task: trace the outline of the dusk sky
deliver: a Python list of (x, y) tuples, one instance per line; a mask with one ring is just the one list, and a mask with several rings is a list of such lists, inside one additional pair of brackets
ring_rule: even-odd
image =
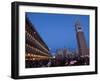
[(79, 15), (63, 14), (58, 14), (42, 13), (33, 13), (27, 12), (26, 14), (30, 21), (31, 21), (32, 25), (34, 25), (35, 29), (37, 30), (41, 37), (47, 45), (50, 49), (51, 47), (51, 52), (55, 52), (56, 49), (62, 48), (66, 48), (74, 50), (78, 49), (76, 35), (75, 26), (75, 22), (78, 20), (80, 20), (85, 37), (88, 48), (89, 46), (89, 16), (87, 15)]

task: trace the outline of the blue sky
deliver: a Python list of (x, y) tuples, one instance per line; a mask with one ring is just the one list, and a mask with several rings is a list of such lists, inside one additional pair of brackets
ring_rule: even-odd
[(40, 35), (49, 48), (51, 48), (51, 52), (55, 52), (56, 49), (62, 48), (66, 48), (74, 50), (78, 49), (76, 37), (75, 24), (76, 21), (79, 20), (80, 20), (85, 37), (88, 48), (89, 46), (89, 16), (87, 15), (80, 15), (64, 14), (58, 14), (42, 13), (33, 13), (27, 12), (27, 14), (26, 12), (27, 16), (31, 22), (33, 24)]

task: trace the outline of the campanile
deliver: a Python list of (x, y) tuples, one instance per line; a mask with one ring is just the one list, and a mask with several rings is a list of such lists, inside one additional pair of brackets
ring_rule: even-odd
[(79, 55), (82, 57), (84, 57), (88, 56), (88, 51), (85, 38), (83, 30), (82, 31), (82, 26), (79, 20), (75, 23), (76, 36), (78, 45), (79, 53)]

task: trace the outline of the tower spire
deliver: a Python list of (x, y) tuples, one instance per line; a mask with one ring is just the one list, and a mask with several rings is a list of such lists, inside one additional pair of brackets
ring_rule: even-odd
[(77, 32), (82, 31), (82, 26), (79, 19), (78, 19), (75, 24), (76, 33)]

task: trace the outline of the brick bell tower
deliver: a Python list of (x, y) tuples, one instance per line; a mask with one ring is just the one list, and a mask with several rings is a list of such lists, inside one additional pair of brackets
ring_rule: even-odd
[(80, 20), (76, 21), (75, 25), (76, 35), (78, 45), (79, 53), (80, 57), (87, 57), (88, 56), (88, 52), (85, 38), (84, 33), (82, 29), (82, 27), (80, 21), (78, 21)]

